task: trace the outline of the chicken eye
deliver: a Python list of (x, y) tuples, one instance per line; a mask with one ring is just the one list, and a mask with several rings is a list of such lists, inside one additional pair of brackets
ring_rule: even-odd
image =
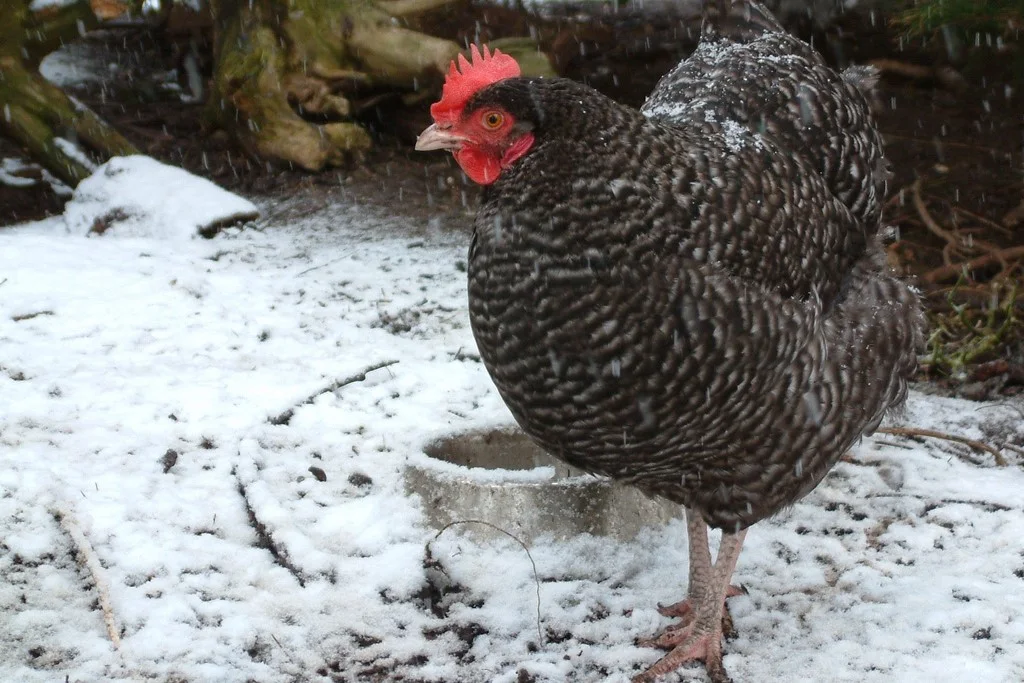
[(498, 129), (504, 122), (504, 117), (499, 111), (488, 111), (483, 114), (482, 118), (482, 122), (485, 128), (492, 130)]

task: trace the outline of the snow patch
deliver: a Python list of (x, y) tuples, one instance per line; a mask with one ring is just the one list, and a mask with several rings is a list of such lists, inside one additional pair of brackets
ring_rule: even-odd
[(16, 158), (3, 158), (0, 162), (0, 183), (15, 187), (30, 187), (39, 182), (46, 182), (58, 196), (66, 197), (72, 195), (72, 189), (40, 165)]
[[(438, 682), (625, 683), (661, 653), (634, 645), (669, 623), (654, 608), (686, 593), (686, 526), (678, 520), (627, 541), (583, 535), (563, 542), (541, 539), (529, 547), (541, 582), (538, 590), (530, 557), (512, 540), (480, 544), (452, 529), (439, 536), (423, 522), (428, 500), (403, 493), (406, 467), (423, 459), (423, 446), (442, 436), (510, 425), (511, 418), (477, 358), (466, 311), (465, 234), (436, 232), (423, 243), (423, 226), (339, 201), (299, 220), (219, 233), (213, 240), (66, 239), (61, 218), (0, 231), (0, 609), (0, 681), (357, 681), (381, 678)], [(726, 664), (735, 680), (828, 682), (1009, 683), (1024, 680), (1024, 517), (1021, 460), (1008, 449), (1005, 469), (959, 443), (880, 436), (865, 439), (806, 499), (751, 529), (734, 579), (750, 591), (729, 601), (739, 637), (724, 644)], [(911, 393), (907, 417), (911, 425), (1021, 446), (1024, 432), (1018, 405), (975, 404)], [(97, 562), (89, 571), (76, 560), (76, 543), (52, 513), (70, 509)], [(110, 645), (91, 572), (106, 586), (122, 648)], [(188, 198), (151, 207), (153, 222), (173, 221), (194, 203)], [(161, 191), (167, 179), (159, 165), (137, 164), (138, 185)], [(380, 321), (419, 311), (416, 336), (389, 331)], [(680, 672), (681, 680), (707, 680), (698, 666)], [(388, 360), (400, 362), (365, 374), (359, 372)], [(287, 424), (267, 419), (291, 410)]]
[(28, 164), (19, 159), (13, 158), (3, 158), (0, 162), (0, 183), (15, 187), (29, 187), (35, 185), (39, 180), (31, 176), (36, 174), (39, 167), (35, 165)]
[(117, 67), (113, 64), (107, 64), (92, 46), (82, 41), (76, 41), (64, 45), (44, 58), (39, 67), (41, 75), (56, 86), (63, 88), (75, 87), (87, 83), (103, 83), (109, 80), (111, 71)]
[(725, 143), (731, 152), (736, 152), (750, 145), (759, 148), (762, 146), (758, 135), (752, 132), (744, 125), (738, 122), (731, 120), (724, 120), (720, 125)]
[(176, 167), (163, 164), (149, 157), (138, 155), (111, 159), (78, 185), (65, 208), (63, 225), (66, 232), (74, 235), (107, 234), (125, 237), (152, 237), (166, 239), (187, 239), (225, 225), (255, 219), (258, 213), (254, 204), (217, 186), (213, 183)]
[(77, 162), (90, 171), (95, 171), (97, 166), (77, 144), (67, 139), (60, 137), (54, 137), (54, 144), (68, 157)]

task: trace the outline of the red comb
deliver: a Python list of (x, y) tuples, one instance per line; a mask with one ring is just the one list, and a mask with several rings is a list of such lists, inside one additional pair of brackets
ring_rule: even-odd
[(495, 49), (492, 54), (485, 45), (482, 54), (474, 43), (471, 47), (471, 61), (467, 60), (461, 53), (458, 57), (458, 66), (452, 61), (444, 84), (440, 101), (432, 105), (430, 111), (436, 123), (452, 123), (466, 103), (479, 89), (503, 79), (520, 76), (521, 70), (515, 59)]

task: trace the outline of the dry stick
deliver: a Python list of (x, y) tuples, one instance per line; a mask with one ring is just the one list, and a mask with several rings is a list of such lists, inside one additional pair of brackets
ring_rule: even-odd
[[(942, 227), (932, 216), (928, 210), (921, 195), (921, 178), (917, 178), (911, 186), (912, 202), (919, 216), (929, 231), (943, 239), (950, 248), (958, 250), (960, 246), (959, 238), (953, 233)], [(951, 262), (947, 253), (946, 248), (943, 251), (943, 258), (948, 266)]]
[[(1004, 154), (1009, 153), (1004, 149), (1000, 149), (966, 143), (962, 143), (943, 139), (938, 142), (944, 147), (951, 147), (982, 151), (986, 151), (992, 153)], [(926, 139), (889, 133), (884, 133), (883, 136), (886, 141), (893, 140), (905, 141), (917, 144), (933, 146), (937, 143), (935, 138)]]
[(906, 444), (888, 440), (882, 439), (874, 439), (874, 443), (902, 449), (907, 450), (913, 450), (914, 447)]
[(1000, 231), (1008, 236), (1012, 236), (1012, 231), (1000, 224), (996, 222), (958, 206), (952, 207), (954, 212), (962, 214), (979, 222), (993, 229)]
[(538, 634), (539, 646), (543, 646), (544, 641), (541, 623), (541, 599), (539, 574), (534, 560), (527, 545), (519, 538), (513, 534), (487, 521), (474, 519), (456, 520), (446, 525), (435, 534), (434, 538), (427, 543), (426, 549), (429, 555), (431, 551), (430, 545), (435, 541), (447, 530), (455, 526), (469, 524), (480, 524), (506, 535), (522, 547), (531, 563), (535, 580), (536, 592), (536, 622)]
[(934, 80), (947, 89), (956, 91), (964, 88), (966, 84), (963, 76), (957, 71), (951, 67), (945, 66), (936, 66), (932, 67), (924, 66), (889, 58), (880, 58), (869, 60), (869, 64), (885, 74), (895, 74), (912, 80)]
[(928, 437), (965, 444), (977, 450), (991, 454), (997, 466), (1007, 466), (1008, 462), (996, 448), (982, 442), (964, 437), (945, 433), (934, 430), (919, 428), (889, 427), (876, 430), (876, 433), (883, 433), (898, 436), (909, 436)]
[(269, 552), (276, 563), (290, 573), (296, 580), (300, 587), (305, 587), (306, 581), (300, 568), (292, 563), (287, 550), (277, 545), (270, 531), (257, 515), (248, 495), (248, 491), (238, 475), (237, 470), (233, 468), (232, 473), (236, 481), (236, 489), (243, 501), (249, 524), (257, 536), (257, 547), (264, 548)]
[(1014, 410), (1024, 418), (1024, 409), (1012, 403), (1002, 401), (998, 402), (986, 403), (977, 407), (976, 410), (980, 410), (1005, 407)]
[(1019, 251), (1024, 256), (1024, 247), (1017, 247), (1005, 249), (999, 249), (989, 244), (979, 242), (977, 246), (987, 248), (989, 253), (971, 260), (965, 263), (953, 263), (949, 255), (951, 249), (960, 253), (962, 245), (961, 240), (957, 234), (942, 227), (934, 218), (929, 211), (921, 195), (921, 178), (917, 178), (911, 186), (912, 196), (912, 202), (919, 216), (929, 231), (943, 239), (947, 243), (942, 252), (945, 265), (924, 275), (922, 279), (932, 284), (938, 279), (958, 275), (966, 269), (968, 270), (997, 261), (1002, 265), (1004, 272), (1008, 267), (1008, 260), (1015, 257), (1015, 252)]
[(1024, 456), (1024, 448), (1022, 448), (1013, 444), (1008, 443), (1004, 443), (1002, 447), (1012, 450), (1020, 455)]
[(109, 595), (109, 589), (103, 575), (103, 568), (96, 556), (88, 540), (68, 509), (62, 506), (53, 511), (63, 529), (71, 539), (75, 546), (79, 562), (88, 570), (99, 595), (99, 602), (108, 636), (116, 649), (120, 650), (121, 642), (115, 622)]
[(1024, 258), (1024, 246), (1017, 246), (998, 250), (975, 258), (962, 263), (955, 263), (939, 267), (923, 275), (921, 279), (931, 285), (953, 277), (958, 277), (964, 270), (968, 271), (990, 265), (995, 262), (1004, 263), (1020, 258)]
[[(1010, 230), (984, 217), (957, 206), (951, 206), (954, 228), (951, 233), (956, 236), (960, 245), (968, 249), (981, 250), (992, 253), (998, 258), (1000, 247), (990, 242), (978, 239), (973, 239), (973, 233), (983, 231), (983, 227), (958, 229), (955, 214), (961, 214), (977, 221), (988, 227), (998, 230), (1008, 235), (1013, 235)], [(964, 239), (961, 235), (968, 235), (970, 241)], [(923, 201), (922, 206), (928, 206)], [(1007, 263), (1003, 262), (1004, 269)]]
[(373, 371), (387, 367), (398, 363), (398, 360), (390, 360), (378, 363), (366, 368), (355, 375), (336, 381), (324, 388), (312, 394), (303, 401), (295, 406), (274, 417), (268, 418), (269, 423), (275, 425), (288, 425), (293, 416), (296, 409), (301, 406), (312, 404), (317, 397), (326, 393), (331, 393), (349, 384), (364, 381), (367, 374)]
[(1024, 221), (1024, 199), (1022, 199), (1019, 205), (1008, 212), (1002, 219), (1003, 225), (1007, 228), (1012, 228)]

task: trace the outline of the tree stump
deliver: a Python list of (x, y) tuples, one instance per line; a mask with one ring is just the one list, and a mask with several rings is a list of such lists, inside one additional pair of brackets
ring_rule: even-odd
[(97, 25), (87, 0), (80, 0), (73, 4), (30, 12), (28, 0), (0, 0), (0, 132), (23, 146), (31, 156), (61, 180), (73, 187), (92, 172), (76, 144), (81, 143), (103, 161), (112, 156), (138, 154), (134, 146), (82, 104), (71, 99), (61, 90), (44, 79), (38, 72), (38, 66), (43, 57), (64, 42), (80, 35), (85, 29)]
[(352, 119), (351, 95), (383, 87), (414, 90), (439, 83), (451, 60), (460, 52), (458, 44), (399, 27), (389, 13), (368, 0), (211, 0), (214, 25), (214, 77), (207, 111), (212, 121), (230, 133), (243, 147), (259, 158), (288, 162), (310, 171), (341, 162), (348, 153), (367, 149), (372, 144), (368, 133)]

